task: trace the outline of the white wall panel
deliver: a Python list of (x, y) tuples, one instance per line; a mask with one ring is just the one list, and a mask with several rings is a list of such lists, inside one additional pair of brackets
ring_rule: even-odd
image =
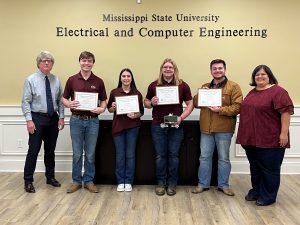
[[(0, 171), (23, 171), (24, 164), (28, 146), (27, 144), (28, 138), (25, 121), (22, 114), (20, 107), (16, 106), (0, 106)], [(286, 150), (286, 153), (282, 167), (282, 173), (291, 173), (300, 174), (300, 106), (295, 107), (295, 114), (292, 116), (290, 129), (291, 139), (291, 148)], [(56, 149), (56, 171), (70, 172), (72, 167), (72, 150), (69, 127), (69, 117), (70, 113), (68, 109), (66, 111), (65, 128), (60, 132)], [(235, 144), (236, 134), (233, 137), (230, 151), (230, 155), (232, 166), (232, 173), (249, 173), (249, 165), (243, 148), (239, 145)], [(36, 171), (44, 171), (43, 154), (42, 148), (38, 158)], [(189, 117), (190, 120), (198, 120), (199, 116), (199, 110), (195, 109)], [(142, 118), (147, 120), (151, 119), (151, 110), (145, 110), (145, 114)], [(104, 119), (111, 119), (112, 115), (106, 112), (100, 117)]]

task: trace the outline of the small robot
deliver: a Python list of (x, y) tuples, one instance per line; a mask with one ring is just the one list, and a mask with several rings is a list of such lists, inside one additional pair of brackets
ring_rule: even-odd
[(178, 128), (180, 126), (178, 125), (177, 124), (177, 120), (178, 116), (176, 115), (174, 115), (170, 113), (169, 115), (165, 116), (164, 117), (164, 122), (160, 124), (161, 128), (172, 127)]

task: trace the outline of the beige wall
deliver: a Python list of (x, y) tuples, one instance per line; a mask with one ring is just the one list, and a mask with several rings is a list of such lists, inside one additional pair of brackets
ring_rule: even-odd
[[(95, 74), (100, 75), (104, 80), (108, 92), (117, 85), (119, 71), (123, 68), (128, 67), (132, 69), (139, 89), (145, 95), (148, 84), (158, 76), (158, 69), (163, 59), (170, 56), (177, 62), (181, 77), (190, 85), (194, 95), (201, 84), (210, 80), (209, 65), (210, 61), (215, 58), (223, 58), (227, 63), (227, 74), (230, 79), (234, 80), (240, 84), (245, 95), (250, 89), (249, 83), (252, 70), (257, 64), (269, 64), (280, 84), (288, 90), (295, 104), (300, 104), (300, 93), (297, 89), (300, 82), (300, 78), (298, 70), (298, 62), (300, 58), (300, 32), (298, 28), (300, 19), (300, 2), (296, 0), (277, 1), (265, 0), (242, 1), (238, 0), (219, 1), (215, 0), (162, 0), (142, 0), (142, 4), (137, 4), (135, 0), (57, 0), (47, 1), (29, 0), (25, 1), (21, 0), (9, 1), (0, 0), (0, 44), (1, 48), (0, 60), (1, 64), (0, 105), (19, 105), (22, 93), (24, 79), (36, 70), (35, 56), (42, 50), (48, 50), (52, 52), (56, 60), (52, 73), (58, 75), (64, 85), (68, 77), (79, 71), (78, 58), (80, 52), (87, 49), (96, 55), (96, 63), (93, 70)], [(267, 29), (268, 38), (254, 37), (222, 37), (218, 39), (207, 37), (199, 37), (199, 26), (211, 29), (219, 29), (223, 27), (233, 29), (248, 29), (252, 27), (256, 29)], [(60, 26), (72, 29), (84, 28), (103, 29), (108, 26), (110, 37), (56, 37), (56, 28)], [(181, 29), (194, 30), (193, 37), (169, 38), (142, 37), (138, 35), (138, 31), (142, 26), (151, 29)], [(129, 22), (102, 22), (102, 15), (107, 13), (133, 15), (148, 15), (148, 22), (142, 24)], [(182, 22), (174, 21), (177, 13), (197, 15), (219, 15), (219, 22)], [(129, 29), (134, 28), (134, 37), (114, 37), (113, 33), (114, 29)], [(151, 22), (151, 14), (168, 15), (173, 17), (173, 22)]]

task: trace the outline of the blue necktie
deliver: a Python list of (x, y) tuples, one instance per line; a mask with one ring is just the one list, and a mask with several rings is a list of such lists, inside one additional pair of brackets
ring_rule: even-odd
[(46, 75), (45, 80), (46, 93), (47, 107), (47, 112), (49, 116), (52, 116), (54, 112), (53, 102), (52, 97), (50, 83), (48, 78)]

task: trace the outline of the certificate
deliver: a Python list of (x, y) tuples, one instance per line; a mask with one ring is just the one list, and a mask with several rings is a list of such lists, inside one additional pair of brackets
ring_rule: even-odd
[(116, 113), (117, 115), (131, 113), (136, 112), (140, 112), (139, 107), (138, 95), (130, 95), (128, 96), (123, 96), (115, 97), (116, 107)]
[(222, 106), (222, 89), (198, 89), (198, 106), (207, 106), (205, 107), (212, 106)]
[(98, 93), (86, 92), (75, 92), (75, 100), (79, 102), (79, 106), (75, 109), (78, 110), (91, 110), (97, 108), (98, 102)]
[(164, 105), (175, 104), (179, 104), (179, 95), (178, 86), (158, 86), (160, 87), (156, 87), (156, 95), (158, 98), (158, 105)]

